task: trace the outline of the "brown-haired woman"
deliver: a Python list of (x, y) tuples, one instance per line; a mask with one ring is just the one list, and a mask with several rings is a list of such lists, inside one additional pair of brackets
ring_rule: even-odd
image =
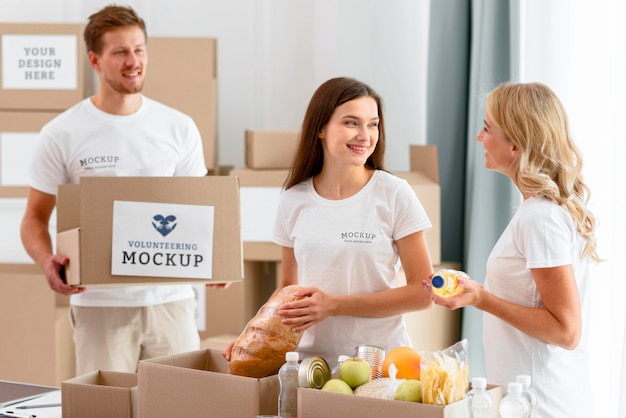
[[(379, 95), (366, 84), (351, 78), (333, 78), (322, 84), (311, 98), (303, 122), (299, 146), (281, 196), (273, 240), (282, 247), (282, 282), (278, 288), (293, 284), (304, 286), (303, 299), (283, 305), (279, 312), (285, 323), (305, 332), (297, 349), (302, 357), (321, 355), (332, 365), (340, 354), (352, 355), (357, 345), (375, 345), (387, 350), (412, 344), (404, 325), (402, 314), (410, 311), (430, 308), (432, 303), (419, 286), (432, 272), (432, 264), (424, 236), (431, 224), (420, 202), (408, 183), (384, 170), (385, 140), (383, 104)], [(396, 277), (401, 263), (406, 275), (407, 285), (396, 287)]]

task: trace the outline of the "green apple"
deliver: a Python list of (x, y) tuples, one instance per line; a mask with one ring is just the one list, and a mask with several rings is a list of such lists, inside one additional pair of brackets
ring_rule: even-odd
[(348, 384), (353, 389), (354, 389), (366, 383), (370, 380), (371, 372), (371, 367), (366, 360), (356, 357), (351, 357), (342, 362), (339, 367), (339, 378)]
[(407, 379), (398, 386), (395, 393), (394, 399), (398, 400), (422, 403), (422, 394), (421, 381), (414, 379)]
[(326, 391), (332, 392), (349, 394), (353, 394), (353, 390), (347, 383), (340, 379), (329, 379), (324, 385), (321, 390)]

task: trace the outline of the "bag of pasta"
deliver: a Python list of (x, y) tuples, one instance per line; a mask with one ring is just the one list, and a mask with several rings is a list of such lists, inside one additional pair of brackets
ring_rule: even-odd
[(426, 404), (439, 405), (443, 406), (464, 399), (467, 390), (469, 385), (468, 342), (466, 338), (445, 349), (432, 352), (421, 352), (421, 368), (422, 402)]

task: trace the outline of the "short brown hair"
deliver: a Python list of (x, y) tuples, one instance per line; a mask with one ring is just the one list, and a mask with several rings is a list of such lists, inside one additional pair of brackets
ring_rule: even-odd
[(108, 32), (122, 27), (131, 26), (137, 26), (143, 31), (147, 41), (147, 33), (144, 20), (129, 6), (109, 5), (89, 17), (88, 22), (84, 30), (84, 38), (86, 46), (88, 52), (92, 51), (97, 54), (102, 53), (102, 38)]

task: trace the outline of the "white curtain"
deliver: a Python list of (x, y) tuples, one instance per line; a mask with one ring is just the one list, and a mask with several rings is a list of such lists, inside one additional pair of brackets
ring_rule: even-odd
[[(520, 81), (541, 81), (551, 86), (563, 101), (569, 115), (573, 135), (583, 154), (584, 176), (592, 191), (591, 208), (599, 220), (598, 238), (600, 255), (608, 260), (595, 269), (592, 287), (592, 321), (591, 328), (592, 384), (590, 390), (595, 399), (595, 418), (626, 417), (626, 382), (620, 370), (626, 366), (624, 340), (626, 313), (626, 275), (620, 259), (626, 254), (626, 224), (624, 220), (626, 173), (622, 159), (626, 154), (626, 129), (623, 124), (626, 114), (626, 33), (623, 23), (626, 19), (626, 8), (624, 0), (546, 0), (542, 1), (520, 0)], [(622, 411), (618, 412), (621, 401)]]

